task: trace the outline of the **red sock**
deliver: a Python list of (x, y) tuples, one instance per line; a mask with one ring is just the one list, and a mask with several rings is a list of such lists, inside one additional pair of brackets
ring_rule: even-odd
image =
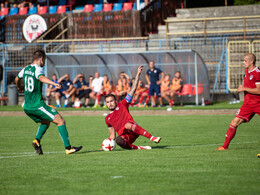
[(228, 148), (229, 145), (234, 136), (235, 136), (237, 127), (234, 126), (230, 124), (229, 128), (226, 134), (224, 144), (223, 146), (225, 149)]
[(129, 140), (125, 139), (124, 140), (124, 146), (123, 144), (122, 148), (131, 149), (138, 149), (138, 146), (131, 144)]
[(145, 103), (147, 105), (150, 99), (150, 96), (147, 96)]
[(131, 129), (133, 132), (139, 135), (141, 135), (147, 137), (149, 140), (152, 136), (152, 135), (144, 129), (136, 124), (132, 124)]
[(141, 95), (139, 102), (140, 105), (143, 101), (144, 97), (144, 96)]
[(98, 106), (100, 103), (101, 95), (99, 94), (97, 94), (97, 102)]

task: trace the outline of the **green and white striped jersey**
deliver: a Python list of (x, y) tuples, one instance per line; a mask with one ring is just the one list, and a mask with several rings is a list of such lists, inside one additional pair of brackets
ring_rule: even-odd
[(25, 99), (24, 109), (34, 109), (39, 107), (43, 105), (44, 103), (42, 96), (42, 83), (39, 79), (39, 76), (44, 74), (43, 68), (36, 64), (31, 64), (22, 69), (17, 76), (19, 78), (23, 78), (24, 87), (24, 91)]

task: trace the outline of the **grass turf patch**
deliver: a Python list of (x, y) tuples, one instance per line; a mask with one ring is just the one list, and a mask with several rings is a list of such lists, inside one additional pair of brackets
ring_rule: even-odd
[(109, 152), (100, 151), (102, 141), (109, 136), (108, 131), (102, 116), (73, 116), (65, 117), (72, 145), (78, 146), (83, 144), (83, 149), (79, 153), (71, 155), (64, 155), (65, 151), (56, 126), (52, 124), (42, 139), (43, 156), (38, 156), (34, 153), (31, 143), (39, 126), (26, 116), (6, 117), (0, 117), (1, 124), (0, 129), (0, 160), (1, 164), (0, 173), (0, 194), (31, 194), (36, 192), (40, 194), (172, 194), (259, 194), (260, 168), (260, 159), (255, 156), (260, 153), (259, 130), (260, 123), (259, 116), (255, 116), (250, 123), (241, 125), (238, 129), (237, 136), (232, 140), (229, 151), (215, 151), (217, 147), (223, 143), (226, 131), (233, 116), (219, 116), (135, 116), (136, 122), (154, 135), (162, 137), (162, 141), (158, 144), (153, 143), (144, 137), (139, 137), (135, 144), (152, 146), (153, 150), (139, 150), (131, 151), (122, 149), (117, 146), (115, 151)]
[[(223, 109), (238, 109), (242, 106), (242, 102), (235, 104), (229, 104), (229, 102), (216, 102), (211, 105), (203, 106), (190, 105), (178, 106), (178, 105), (173, 107), (174, 110), (184, 110), (195, 109), (204, 110)], [(57, 108), (58, 111), (80, 111), (89, 110), (93, 111), (98, 110), (107, 110), (107, 108), (101, 108), (103, 107), (97, 108), (91, 108), (93, 107), (86, 108), (82, 107), (78, 109), (74, 108)], [(0, 106), (0, 111), (23, 111), (22, 107), (20, 106)], [(148, 108), (144, 108), (130, 107), (130, 110), (164, 110), (167, 108), (165, 107), (160, 107), (162, 108), (157, 107), (153, 108), (149, 107)], [(54, 104), (53, 106), (55, 106)]]

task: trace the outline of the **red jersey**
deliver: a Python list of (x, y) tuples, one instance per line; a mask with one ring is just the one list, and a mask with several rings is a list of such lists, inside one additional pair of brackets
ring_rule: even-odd
[(135, 123), (135, 122), (132, 117), (128, 110), (129, 104), (126, 99), (125, 99), (118, 103), (118, 104), (115, 110), (113, 111), (110, 114), (109, 113), (105, 119), (105, 121), (108, 127), (113, 127), (119, 136), (123, 134), (125, 128), (125, 124), (128, 122), (130, 122)]
[[(255, 67), (252, 71), (248, 71), (248, 69), (245, 70), (244, 87), (252, 88), (256, 88), (256, 85), (259, 84), (260, 84), (260, 69), (257, 67)], [(245, 91), (244, 104), (252, 105), (255, 104), (260, 104), (260, 95), (253, 94), (246, 92)]]

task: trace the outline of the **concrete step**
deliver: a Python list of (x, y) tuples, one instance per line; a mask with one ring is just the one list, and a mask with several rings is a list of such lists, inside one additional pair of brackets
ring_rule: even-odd
[(226, 6), (216, 7), (200, 8), (182, 9), (178, 9), (176, 10), (177, 18), (181, 19), (190, 18), (198, 18), (217, 17), (223, 17), (240, 16), (259, 15), (260, 15), (260, 5), (256, 5), (258, 4), (254, 5), (238, 6), (230, 6), (224, 7)]

